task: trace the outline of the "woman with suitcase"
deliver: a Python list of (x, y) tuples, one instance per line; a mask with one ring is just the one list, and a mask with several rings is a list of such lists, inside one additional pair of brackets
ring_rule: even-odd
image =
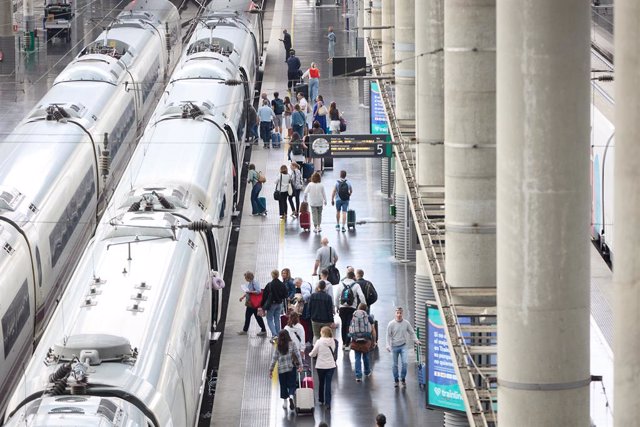
[(324, 325), (320, 332), (321, 338), (317, 340), (310, 354), (311, 357), (317, 357), (315, 365), (319, 380), (318, 391), (319, 400), (321, 405), (325, 405), (326, 409), (330, 409), (331, 403), (331, 382), (337, 367), (337, 351), (338, 347), (337, 342), (333, 337), (333, 333), (330, 327)]
[(296, 380), (296, 371), (302, 372), (302, 362), (300, 354), (297, 348), (291, 339), (289, 333), (285, 330), (281, 330), (278, 335), (277, 345), (271, 361), (269, 372), (269, 376), (272, 377), (276, 362), (278, 366), (278, 376), (280, 388), (280, 397), (284, 399), (283, 408), (287, 409), (287, 402), (290, 410), (295, 411), (294, 395), (297, 387)]

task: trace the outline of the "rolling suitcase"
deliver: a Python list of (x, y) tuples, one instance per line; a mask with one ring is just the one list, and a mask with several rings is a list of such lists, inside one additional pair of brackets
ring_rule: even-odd
[(356, 222), (356, 214), (355, 210), (349, 209), (347, 212), (347, 228), (355, 230)]
[(267, 205), (266, 204), (266, 198), (264, 197), (258, 197), (257, 201), (258, 201), (259, 214), (266, 214)]
[(273, 132), (271, 136), (271, 142), (273, 147), (276, 148), (280, 148), (281, 142), (281, 134), (278, 132)]
[(324, 160), (323, 169), (332, 169), (333, 171), (333, 158), (331, 157), (325, 157)]
[(301, 212), (299, 216), (300, 227), (305, 231), (310, 231), (311, 223), (311, 217), (310, 213), (307, 211), (305, 212)]
[(313, 388), (308, 386), (309, 382), (307, 381), (306, 385), (300, 374), (298, 374), (301, 387), (296, 390), (295, 397), (295, 409), (297, 414), (305, 414), (303, 413), (313, 414), (315, 405), (315, 400), (314, 392)]
[(314, 172), (314, 165), (311, 163), (304, 163), (302, 167), (302, 171), (303, 179), (308, 180)]

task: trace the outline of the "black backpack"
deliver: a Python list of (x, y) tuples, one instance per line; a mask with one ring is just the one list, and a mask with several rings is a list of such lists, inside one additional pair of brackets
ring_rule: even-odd
[(353, 288), (354, 284), (349, 285), (345, 285), (343, 282), (343, 289), (341, 294), (340, 301), (341, 304), (345, 304), (349, 306), (352, 306), (355, 299), (355, 295), (352, 288)]
[(277, 115), (283, 114), (285, 108), (283, 100), (279, 98), (275, 98), (274, 101), (274, 113)]
[(371, 282), (367, 280), (364, 280), (362, 284), (361, 282), (361, 287), (365, 296), (365, 299), (366, 303), (369, 307), (377, 301), (378, 297), (377, 290), (376, 292), (375, 288)]
[(297, 142), (295, 142), (290, 145), (292, 146), (291, 151), (293, 155), (302, 155), (303, 153), (303, 149), (301, 143)]
[(347, 201), (350, 199), (349, 186), (349, 185), (346, 180), (340, 180), (338, 184), (338, 195), (341, 201)]

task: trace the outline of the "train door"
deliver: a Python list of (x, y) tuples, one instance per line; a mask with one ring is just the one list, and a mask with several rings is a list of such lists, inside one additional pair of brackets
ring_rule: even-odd
[[(248, 79), (247, 74), (244, 68), (240, 67), (240, 71), (241, 77), (243, 83), (244, 95), (244, 100), (243, 104), (242, 117), (240, 126), (243, 130), (242, 134), (247, 136), (249, 131), (248, 126), (248, 114), (250, 105), (252, 101)], [(243, 138), (238, 138), (241, 140)]]
[[(218, 253), (214, 236), (212, 230), (207, 230), (205, 234), (209, 256), (209, 260), (210, 270), (219, 271)], [(217, 326), (217, 323), (221, 313), (220, 314), (221, 291), (217, 290), (212, 290), (211, 299), (211, 331), (214, 332)]]
[(225, 130), (227, 134), (230, 144), (233, 169), (233, 211), (235, 212), (238, 201), (239, 195), (239, 180), (238, 157), (238, 150), (236, 138), (233, 131), (229, 125), (225, 124)]

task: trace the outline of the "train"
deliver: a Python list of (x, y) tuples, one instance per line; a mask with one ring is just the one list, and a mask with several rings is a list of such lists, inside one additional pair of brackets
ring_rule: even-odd
[(96, 40), (84, 47), (53, 82), (52, 87), (0, 145), (0, 295), (0, 316), (2, 327), (0, 331), (0, 415), (4, 408), (11, 389), (15, 385), (56, 306), (58, 300), (94, 230), (123, 172), (165, 86), (167, 79), (180, 59), (182, 46), (180, 20), (177, 8), (167, 0), (138, 0), (128, 5)]
[(205, 382), (212, 337), (217, 331), (221, 313), (223, 277), (238, 192), (239, 174), (244, 158), (248, 111), (254, 96), (262, 49), (261, 12), (245, 0), (213, 0), (202, 15), (125, 171), (81, 260), (8, 405), (6, 425), (62, 425), (195, 426)]

